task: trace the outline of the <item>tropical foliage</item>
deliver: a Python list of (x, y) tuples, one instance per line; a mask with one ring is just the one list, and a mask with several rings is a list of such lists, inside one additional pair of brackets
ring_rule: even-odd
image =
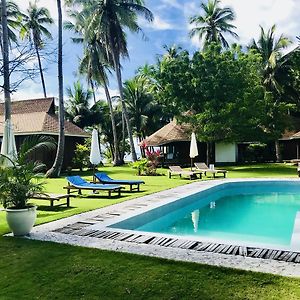
[(227, 7), (223, 8), (220, 7), (220, 0), (208, 0), (207, 4), (201, 2), (201, 8), (203, 11), (203, 15), (196, 15), (190, 18), (190, 24), (194, 26), (190, 32), (190, 37), (197, 36), (203, 40), (204, 49), (212, 42), (221, 44), (223, 47), (228, 48), (229, 44), (225, 38), (225, 34), (228, 34), (238, 39), (238, 35), (233, 31), (237, 28), (230, 22), (234, 21), (235, 17), (234, 13), (231, 8)]
[(44, 96), (47, 97), (46, 91), (46, 87), (43, 72), (42, 64), (40, 55), (40, 51), (44, 46), (43, 36), (49, 39), (52, 39), (52, 35), (46, 26), (52, 24), (53, 20), (51, 17), (48, 9), (44, 7), (38, 7), (36, 1), (34, 2), (29, 2), (29, 7), (26, 14), (23, 14), (22, 26), (20, 32), (21, 38), (25, 38), (29, 39), (29, 41), (33, 43), (35, 49), (39, 67), (41, 80)]
[(45, 169), (45, 165), (34, 159), (36, 153), (40, 151), (51, 151), (55, 149), (56, 145), (55, 141), (51, 138), (47, 136), (32, 136), (25, 139), (20, 148), (16, 161), (12, 161), (7, 157), (2, 155), (1, 159), (9, 159), (12, 166), (8, 168), (4, 167), (0, 167), (0, 203), (2, 203), (5, 208), (11, 207), (16, 208), (26, 208), (28, 201), (33, 194), (43, 191), (43, 184), (38, 180), (40, 176), (38, 173)]

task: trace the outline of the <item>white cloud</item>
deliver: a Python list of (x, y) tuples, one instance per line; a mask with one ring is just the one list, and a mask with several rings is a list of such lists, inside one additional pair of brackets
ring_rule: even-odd
[[(274, 23), (277, 26), (276, 31), (278, 37), (282, 33), (295, 41), (295, 35), (299, 35), (300, 31), (299, 21), (300, 13), (297, 9), (297, 1), (299, 5), (299, 0), (263, 0), (265, 1), (257, 0), (246, 1), (236, 0), (224, 0), (220, 3), (222, 7), (228, 6), (232, 8), (235, 13), (236, 18), (233, 24), (237, 27), (236, 31), (239, 36), (238, 42), (246, 46), (253, 38), (257, 39), (260, 33), (259, 25), (262, 25), (266, 29), (270, 28)], [(191, 25), (189, 24), (188, 19), (192, 15), (201, 13), (200, 7), (198, 1), (190, 1), (184, 5), (184, 14), (186, 18), (188, 32), (191, 28)], [(192, 38), (191, 43), (198, 48), (201, 44), (198, 38)], [(236, 42), (231, 36), (227, 36), (228, 42)]]
[[(40, 7), (44, 7), (48, 8), (51, 16), (56, 22), (58, 18), (57, 7), (57, 3), (56, 1), (42, 0), (38, 0), (37, 5)], [(30, 1), (19, 0), (15, 0), (15, 2), (19, 7), (22, 11), (26, 11), (27, 7), (28, 9), (29, 3)], [(64, 4), (64, 1), (62, 0), (62, 7), (63, 19), (66, 20), (67, 16), (66, 12), (66, 8)]]
[(161, 0), (162, 4), (167, 7), (169, 8), (173, 8), (180, 9), (180, 11), (183, 7), (183, 4), (176, 0)]
[(150, 23), (143, 19), (140, 19), (139, 22), (142, 27), (151, 28), (151, 29), (159, 31), (164, 30), (172, 30), (176, 29), (176, 25), (175, 25), (171, 23), (166, 20), (163, 20), (160, 16), (156, 15), (155, 16), (153, 22)]
[(248, 44), (252, 38), (257, 39), (260, 33), (259, 24), (265, 28), (269, 28), (274, 24), (278, 25), (276, 31), (279, 36), (282, 32), (283, 33), (293, 39), (300, 31), (298, 20), (300, 18), (292, 17), (297, 8), (297, 4), (298, 0), (263, 0), (265, 1), (257, 0), (246, 1), (234, 0), (223, 0), (222, 3), (225, 6), (230, 6), (235, 11), (236, 17), (234, 23), (237, 28), (237, 32), (240, 38), (240, 43), (244, 44)]

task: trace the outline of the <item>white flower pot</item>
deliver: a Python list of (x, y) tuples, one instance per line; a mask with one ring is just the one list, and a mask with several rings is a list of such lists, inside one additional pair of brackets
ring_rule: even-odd
[(31, 230), (32, 229), (35, 222), (37, 213), (36, 210), (36, 206), (21, 209), (6, 208), (6, 219), (8, 224), (14, 235), (15, 236), (23, 236), (28, 234)]

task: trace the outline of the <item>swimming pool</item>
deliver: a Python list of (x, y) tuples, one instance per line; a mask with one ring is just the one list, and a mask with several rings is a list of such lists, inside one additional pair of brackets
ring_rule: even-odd
[(169, 203), (109, 226), (113, 228), (170, 235), (183, 236), (201, 240), (228, 241), (243, 244), (272, 245), (288, 249), (292, 247), (295, 242), (295, 232), (299, 232), (299, 224), (296, 220), (300, 215), (300, 183), (293, 181), (253, 181), (251, 182), (234, 182), (224, 183), (184, 198)]

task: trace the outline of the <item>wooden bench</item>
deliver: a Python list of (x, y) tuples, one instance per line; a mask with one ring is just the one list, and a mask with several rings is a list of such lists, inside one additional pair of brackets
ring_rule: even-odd
[(120, 197), (121, 195), (121, 191), (122, 187), (118, 187), (109, 189), (110, 188), (106, 189), (100, 188), (99, 189), (92, 187), (77, 187), (69, 184), (68, 186), (62, 187), (67, 190), (68, 195), (70, 196), (72, 192), (78, 192), (78, 195), (82, 195), (82, 190), (95, 191), (99, 192), (102, 191), (107, 191), (108, 193), (108, 197), (110, 198), (112, 197), (112, 193), (117, 193), (117, 196)]
[(30, 197), (33, 199), (38, 200), (46, 200), (50, 201), (50, 206), (53, 207), (54, 205), (54, 201), (59, 201), (63, 199), (66, 199), (66, 203), (60, 203), (62, 204), (60, 204), (56, 206), (64, 205), (66, 204), (68, 208), (69, 206), (70, 208), (70, 198), (73, 197), (74, 197), (74, 195), (68, 194), (36, 194)]

